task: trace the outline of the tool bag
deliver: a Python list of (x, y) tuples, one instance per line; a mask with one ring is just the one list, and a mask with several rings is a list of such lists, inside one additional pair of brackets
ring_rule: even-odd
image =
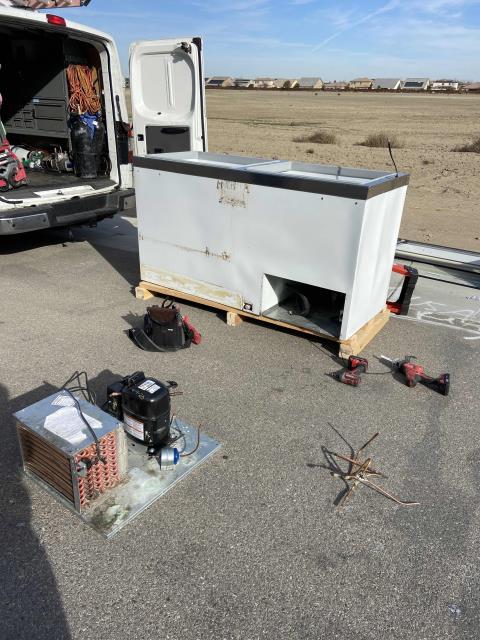
[(165, 299), (161, 306), (156, 305), (147, 308), (147, 312), (144, 316), (144, 329), (137, 329), (133, 328), (129, 330), (129, 337), (140, 348), (147, 351), (157, 351), (168, 352), (190, 347), (191, 343), (199, 344), (201, 340), (201, 335), (191, 324), (187, 316), (182, 317), (179, 309), (171, 300)]

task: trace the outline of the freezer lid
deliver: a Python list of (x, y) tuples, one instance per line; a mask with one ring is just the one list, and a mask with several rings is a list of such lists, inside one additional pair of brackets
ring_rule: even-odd
[(0, 0), (0, 6), (19, 8), (23, 8), (32, 10), (68, 8), (84, 6), (88, 5), (91, 0)]
[(207, 144), (203, 67), (202, 40), (198, 37), (181, 38), (136, 42), (130, 46), (130, 83), (135, 150), (138, 155), (191, 150), (205, 151)]
[(190, 151), (188, 152), (134, 157), (134, 167), (158, 170), (182, 174), (248, 184), (336, 196), (358, 200), (366, 200), (386, 192), (409, 185), (409, 173), (391, 173), (384, 171), (287, 161)]

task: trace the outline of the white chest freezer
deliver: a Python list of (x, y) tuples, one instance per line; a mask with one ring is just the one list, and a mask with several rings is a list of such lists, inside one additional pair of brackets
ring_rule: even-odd
[(405, 174), (199, 152), (182, 152), (135, 157), (134, 164), (141, 273), (142, 280), (258, 315), (280, 320), (344, 340), (349, 338), (384, 308), (409, 176)]

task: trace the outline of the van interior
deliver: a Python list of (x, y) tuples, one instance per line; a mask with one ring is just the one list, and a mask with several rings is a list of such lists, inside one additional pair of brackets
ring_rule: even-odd
[[(3, 198), (13, 199), (42, 197), (42, 192), (86, 185), (95, 190), (115, 184), (110, 175), (112, 170), (109, 152), (100, 56), (96, 46), (70, 37), (64, 34), (33, 27), (22, 28), (0, 25), (0, 90), (3, 100), (0, 117), (13, 152), (26, 170), (27, 183), (3, 194)], [(87, 148), (87, 152), (95, 154), (94, 167), (86, 171), (82, 167), (85, 148), (76, 147), (72, 123), (78, 121), (81, 111), (85, 105), (74, 94), (77, 85), (73, 84), (69, 75), (72, 65), (87, 67), (91, 81), (90, 86), (97, 98), (101, 131), (97, 137), (95, 149)], [(99, 128), (93, 115), (94, 125)]]

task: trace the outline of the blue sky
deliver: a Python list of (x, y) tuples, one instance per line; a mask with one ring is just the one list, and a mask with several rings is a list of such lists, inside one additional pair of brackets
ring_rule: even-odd
[(127, 68), (128, 46), (131, 41), (172, 36), (202, 35), (205, 42), (205, 66), (207, 75), (296, 77), (303, 75), (318, 75), (327, 80), (350, 79), (359, 75), (374, 77), (399, 76), (453, 77), (465, 80), (480, 80), (480, 0), (207, 0), (91, 0), (90, 7), (55, 12), (113, 34), (116, 38), (125, 72)]

